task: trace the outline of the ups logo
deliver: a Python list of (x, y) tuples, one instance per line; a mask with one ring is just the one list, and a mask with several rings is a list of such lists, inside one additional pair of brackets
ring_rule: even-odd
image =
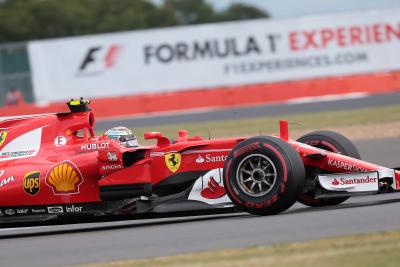
[(23, 188), (26, 193), (32, 196), (34, 196), (38, 194), (40, 190), (40, 173), (39, 171), (36, 171), (28, 173), (24, 176), (23, 184)]

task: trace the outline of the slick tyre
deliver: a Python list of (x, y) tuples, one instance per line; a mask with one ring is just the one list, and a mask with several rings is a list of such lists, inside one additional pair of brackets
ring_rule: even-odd
[[(361, 159), (360, 155), (357, 149), (354, 145), (349, 139), (342, 135), (338, 133), (331, 131), (315, 131), (302, 136), (296, 141), (303, 143), (319, 148), (329, 151), (338, 153), (355, 158)], [(301, 193), (298, 200), (302, 204), (313, 207), (330, 206), (337, 205), (347, 200), (349, 197), (332, 198), (324, 199), (319, 199), (315, 198), (314, 192)], [(306, 178), (308, 181), (312, 180), (312, 184), (314, 182), (315, 176), (322, 172), (314, 168), (310, 168), (306, 167)]]
[(223, 173), (224, 184), (229, 197), (235, 205), (239, 208), (252, 214), (261, 215), (270, 215), (279, 213), (284, 211), (293, 205), (296, 201), (303, 187), (305, 179), (305, 170), (301, 158), (295, 149), (287, 143), (277, 138), (267, 136), (265, 137), (256, 137), (250, 138), (240, 143), (233, 148), (225, 162)]

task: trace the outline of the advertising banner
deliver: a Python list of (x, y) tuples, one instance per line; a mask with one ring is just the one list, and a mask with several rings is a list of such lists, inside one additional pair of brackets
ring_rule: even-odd
[(85, 36), (30, 42), (28, 46), (36, 102), (64, 101), (72, 97), (101, 97), (130, 95), (235, 85), (287, 81), (396, 70), (400, 70), (400, 8), (391, 10), (369, 11), (287, 19), (262, 19), (238, 22), (221, 23), (192, 26)]

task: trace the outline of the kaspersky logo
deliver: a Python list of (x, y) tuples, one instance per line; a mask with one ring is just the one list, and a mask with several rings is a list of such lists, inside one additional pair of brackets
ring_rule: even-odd
[(122, 46), (115, 44), (108, 46), (96, 46), (90, 47), (86, 50), (80, 63), (78, 69), (78, 76), (95, 75), (100, 74), (109, 69), (113, 68), (117, 62), (117, 58), (122, 48)]

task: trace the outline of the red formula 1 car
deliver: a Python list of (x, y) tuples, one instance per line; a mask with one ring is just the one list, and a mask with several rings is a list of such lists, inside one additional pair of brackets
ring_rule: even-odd
[(71, 112), (65, 113), (9, 117), (0, 118), (0, 222), (7, 223), (73, 217), (89, 217), (130, 214), (151, 214), (186, 211), (208, 211), (234, 207), (255, 214), (264, 215), (275, 214), (286, 210), (297, 201), (310, 206), (337, 205), (353, 195), (391, 192), (400, 189), (400, 172), (360, 160), (358, 151), (348, 139), (338, 133), (327, 131), (312, 132), (295, 141), (288, 138), (287, 122), (281, 121), (279, 137), (265, 136), (230, 138), (210, 140), (199, 137), (189, 137), (186, 131), (180, 131), (177, 139), (172, 141), (157, 132), (145, 133), (145, 139), (156, 139), (156, 146), (141, 146), (136, 143), (127, 145), (121, 136), (102, 135), (95, 136), (93, 128), (96, 121), (85, 100), (75, 100), (68, 103)]

